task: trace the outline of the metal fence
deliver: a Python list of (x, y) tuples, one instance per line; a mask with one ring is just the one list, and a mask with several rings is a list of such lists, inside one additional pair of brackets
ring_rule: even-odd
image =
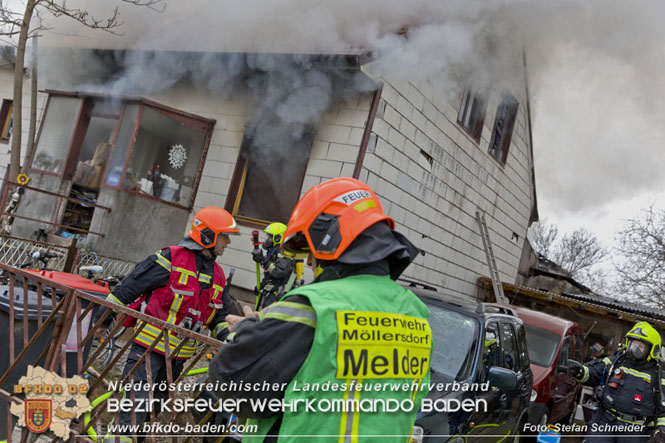
[[(0, 263), (15, 267), (19, 267), (26, 263), (32, 263), (28, 268), (33, 268), (37, 265), (31, 257), (33, 253), (41, 251), (55, 254), (57, 256), (48, 260), (48, 269), (60, 271), (64, 270), (68, 251), (68, 247), (33, 240), (29, 240), (0, 234)], [(103, 277), (129, 274), (136, 263), (115, 258), (104, 256), (91, 251), (76, 250), (72, 268), (75, 273), (79, 272), (81, 266), (96, 265), (102, 266), (103, 272), (95, 277)]]
[[(7, 289), (0, 293), (0, 339), (9, 345), (0, 348), (0, 439), (12, 443), (13, 433), (21, 431), (20, 442), (27, 442), (31, 436), (26, 427), (19, 428), (16, 417), (10, 413), (10, 404), (16, 404), (15, 409), (25, 410), (25, 403), (31, 400), (26, 392), (17, 392), (16, 387), (19, 379), (26, 374), (28, 365), (39, 366), (53, 375), (59, 372), (60, 377), (82, 376), (87, 379), (86, 395), (93, 408), (80, 417), (71, 417), (64, 440), (71, 439), (85, 442), (120, 441), (119, 437), (105, 434), (112, 423), (120, 423), (120, 415), (103, 407), (111, 399), (134, 399), (141, 394), (132, 389), (123, 390), (117, 388), (133, 382), (136, 370), (144, 371), (151, 380), (155, 362), (164, 362), (166, 386), (176, 386), (184, 377), (192, 375), (201, 358), (212, 349), (218, 349), (222, 342), (209, 337), (110, 302), (97, 296), (67, 287), (25, 271), (0, 264), (0, 270), (9, 274)], [(146, 326), (161, 331), (133, 364), (126, 359), (134, 340)], [(110, 361), (100, 358), (108, 348), (100, 343), (102, 337), (116, 337), (123, 331), (123, 320), (133, 317), (137, 322), (135, 328), (127, 328)], [(150, 426), (178, 421), (180, 412), (150, 413)], [(194, 355), (179, 366), (173, 366), (177, 356), (185, 344), (199, 343)], [(102, 311), (93, 319), (97, 310), (110, 307), (117, 312), (117, 319), (110, 328), (102, 325), (111, 313), (109, 309)], [(173, 389), (168, 389), (167, 398), (172, 402), (177, 394)], [(136, 410), (130, 412), (132, 426), (137, 425)], [(178, 395), (198, 396), (200, 392), (179, 392)], [(152, 390), (147, 390), (148, 401), (152, 404), (154, 395)], [(154, 434), (146, 434), (148, 441), (158, 441)], [(211, 418), (209, 414), (196, 422), (202, 424)], [(61, 440), (59, 436), (48, 433), (53, 442)], [(126, 361), (122, 376), (117, 370)], [(134, 434), (130, 437), (136, 443), (138, 435)], [(181, 441), (177, 436), (171, 436), (172, 441)], [(163, 353), (155, 352), (161, 346)], [(179, 375), (176, 368), (183, 368)]]

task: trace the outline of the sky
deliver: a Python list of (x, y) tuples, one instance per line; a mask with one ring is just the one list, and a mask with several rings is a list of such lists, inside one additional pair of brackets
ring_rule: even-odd
[[(229, 0), (222, 2), (207, 0), (165, 1), (167, 8), (162, 14), (145, 8), (121, 6), (122, 36), (86, 30), (63, 18), (48, 33), (44, 43), (65, 39), (69, 44), (100, 47), (162, 48), (209, 51), (238, 50), (308, 52), (361, 51), (370, 47), (381, 54), (394, 75), (413, 80), (435, 74), (449, 80), (449, 90), (458, 92), (464, 73), (471, 69), (485, 80), (492, 78), (496, 85), (515, 77), (506, 62), (506, 48), (526, 47), (531, 103), (537, 193), (540, 218), (566, 231), (585, 226), (609, 247), (625, 219), (633, 217), (649, 203), (665, 210), (665, 82), (665, 3), (660, 0), (491, 0), (363, 0)], [(160, 61), (158, 73), (148, 71), (139, 61), (129, 76), (113, 86), (116, 93), (148, 78), (160, 78), (152, 87), (158, 89), (172, 84), (165, 75), (178, 76), (184, 69), (181, 63)], [(92, 13), (103, 17), (117, 1), (69, 0), (68, 5), (85, 7)], [(58, 72), (55, 62), (70, 66), (71, 59), (50, 60), (52, 72)], [(409, 29), (408, 40), (394, 34), (406, 25)], [(20, 6), (21, 0), (9, 0)]]

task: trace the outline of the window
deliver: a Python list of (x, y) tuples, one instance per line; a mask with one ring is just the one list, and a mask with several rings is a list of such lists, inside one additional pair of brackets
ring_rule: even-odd
[(505, 323), (500, 323), (501, 349), (503, 356), (503, 367), (516, 372), (520, 372), (519, 363), (519, 357), (516, 345), (515, 335), (511, 324)]
[(40, 133), (32, 162), (32, 168), (45, 172), (59, 175), (63, 174), (70, 147), (83, 100), (79, 97), (57, 96), (49, 96), (46, 114), (43, 119)]
[(8, 142), (11, 136), (12, 131), (13, 119), (13, 100), (4, 99), (0, 108), (0, 123), (1, 127), (0, 138), (0, 142)]
[(498, 327), (495, 322), (487, 323), (485, 334), (483, 360), (487, 369), (494, 366), (501, 366), (501, 356), (499, 346), (499, 336)]
[(525, 329), (523, 325), (517, 325), (517, 336), (518, 346), (520, 357), (521, 367), (523, 371), (530, 367), (530, 362), (526, 339)]
[(574, 359), (579, 362), (583, 362), (583, 354), (584, 344), (582, 336), (578, 334), (573, 335), (574, 343), (574, 353), (575, 357)]
[(560, 366), (565, 365), (568, 360), (573, 358), (572, 349), (571, 338), (570, 336), (565, 338), (560, 351), (557, 364)]
[(430, 312), (429, 323), (432, 329), (432, 336), (435, 337), (432, 353), (431, 370), (436, 373), (459, 380), (463, 380), (469, 377), (473, 365), (478, 335), (478, 323), (471, 318), (456, 312), (440, 308), (434, 305), (429, 305)]
[[(34, 155), (31, 164), (32, 169), (61, 176), (72, 181), (72, 193), (95, 203), (100, 187), (112, 187), (186, 208), (191, 209), (213, 127), (214, 121), (189, 114), (142, 99), (125, 100), (102, 97), (62, 95), (58, 93), (50, 96), (42, 123)], [(85, 230), (90, 211), (67, 207), (70, 225)], [(73, 215), (82, 216), (87, 221), (82, 221)]]
[(197, 181), (208, 134), (177, 119), (173, 114), (148, 106), (144, 106), (122, 185), (124, 189), (151, 196), (161, 200), (189, 207), (192, 203), (195, 185)]
[(286, 124), (278, 124), (262, 123), (260, 132), (253, 128), (246, 130), (230, 188), (229, 196), (226, 207), (238, 220), (259, 225), (265, 225), (271, 222), (288, 222), (289, 217), (299, 198), (315, 133), (298, 131)]
[(480, 142), (487, 106), (487, 101), (483, 95), (468, 85), (464, 92), (457, 122), (467, 131), (476, 142)]
[(518, 109), (518, 103), (512, 94), (506, 91), (502, 95), (501, 102), (498, 106), (488, 152), (499, 162), (502, 164), (506, 163), (509, 148), (513, 129)]

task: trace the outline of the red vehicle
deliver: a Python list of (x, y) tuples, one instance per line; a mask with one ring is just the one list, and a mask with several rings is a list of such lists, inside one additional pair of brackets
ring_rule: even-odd
[(527, 344), (534, 379), (531, 397), (531, 413), (532, 423), (547, 424), (560, 422), (567, 423), (573, 422), (579, 397), (581, 385), (568, 375), (564, 367), (569, 358), (582, 362), (584, 344), (583, 331), (577, 323), (548, 314), (521, 307), (513, 307), (524, 324), (526, 332)]

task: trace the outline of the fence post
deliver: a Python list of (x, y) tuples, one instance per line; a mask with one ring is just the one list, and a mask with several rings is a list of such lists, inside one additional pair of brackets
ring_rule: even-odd
[(63, 272), (72, 272), (74, 266), (75, 259), (78, 251), (76, 246), (77, 244), (77, 238), (78, 237), (74, 236), (68, 248), (63, 269)]

